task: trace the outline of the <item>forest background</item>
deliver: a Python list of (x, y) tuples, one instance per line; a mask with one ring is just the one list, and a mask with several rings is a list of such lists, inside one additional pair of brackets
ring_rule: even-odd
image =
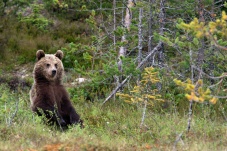
[[(0, 150), (227, 150), (227, 106), (226, 101), (227, 73), (226, 59), (227, 51), (227, 16), (225, 12), (227, 4), (224, 0), (187, 0), (183, 1), (177, 0), (92, 0), (2, 0), (0, 4), (0, 121)], [(76, 109), (85, 122), (85, 129), (75, 126), (64, 132), (54, 129), (43, 124), (41, 119), (30, 112), (29, 90), (33, 81), (32, 72), (36, 60), (35, 55), (40, 48), (47, 53), (54, 53), (60, 48), (64, 53), (63, 63), (67, 72), (64, 81)]]

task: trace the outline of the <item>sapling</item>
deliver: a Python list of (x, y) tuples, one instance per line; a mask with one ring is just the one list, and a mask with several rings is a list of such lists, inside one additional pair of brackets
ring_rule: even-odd
[(135, 104), (141, 104), (144, 106), (143, 109), (142, 117), (140, 127), (142, 127), (144, 123), (146, 112), (147, 105), (149, 105), (153, 106), (155, 101), (164, 101), (161, 99), (161, 95), (158, 94), (158, 90), (154, 88), (156, 88), (156, 83), (160, 82), (160, 80), (158, 76), (158, 73), (155, 68), (151, 67), (147, 67), (149, 68), (145, 68), (144, 72), (142, 74), (142, 78), (139, 82), (138, 85), (134, 86), (133, 90), (129, 92), (131, 94), (117, 93), (117, 95), (124, 99), (125, 102)]

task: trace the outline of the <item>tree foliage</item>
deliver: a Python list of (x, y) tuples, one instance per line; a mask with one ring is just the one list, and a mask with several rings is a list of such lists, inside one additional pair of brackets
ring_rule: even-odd
[(205, 99), (206, 100), (213, 104), (217, 104), (216, 103), (218, 99), (217, 98), (212, 96), (211, 94), (211, 90), (208, 88), (204, 88), (203, 83), (204, 82), (200, 79), (195, 83), (197, 84), (193, 84), (191, 80), (189, 79), (186, 80), (186, 82), (183, 82), (179, 80), (175, 79), (174, 78), (174, 82), (177, 83), (175, 84), (183, 88), (186, 93), (185, 96), (186, 97), (188, 101), (193, 101), (201, 103), (204, 103)]
[(140, 103), (144, 104), (146, 102), (148, 104), (153, 106), (155, 101), (163, 101), (160, 94), (158, 94), (158, 90), (155, 87), (158, 82), (160, 82), (160, 80), (158, 76), (158, 71), (156, 71), (156, 69), (152, 67), (148, 67), (146, 68), (145, 68), (143, 73), (142, 74), (142, 78), (139, 82), (138, 85), (134, 86), (134, 87), (130, 92), (129, 94), (120, 93), (116, 94), (121, 97), (125, 102), (130, 103)]

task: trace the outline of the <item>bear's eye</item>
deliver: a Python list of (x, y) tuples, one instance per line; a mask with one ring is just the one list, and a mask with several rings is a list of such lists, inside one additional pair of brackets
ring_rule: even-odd
[(56, 63), (55, 65), (56, 69), (58, 66)]
[(46, 64), (47, 67), (50, 67), (50, 64)]

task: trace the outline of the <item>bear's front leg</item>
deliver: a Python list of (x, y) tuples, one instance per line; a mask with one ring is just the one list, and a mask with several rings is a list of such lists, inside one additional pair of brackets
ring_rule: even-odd
[(84, 128), (83, 121), (84, 120), (81, 120), (79, 115), (78, 115), (73, 107), (71, 107), (70, 116), (70, 123), (73, 124), (80, 124), (80, 127), (83, 128)]
[[(68, 126), (67, 125), (65, 121), (62, 117), (58, 112), (58, 110), (54, 108), (54, 109), (44, 111), (45, 115), (49, 117), (49, 121), (52, 123), (54, 123), (59, 126), (64, 127)], [(47, 112), (49, 112), (49, 116), (48, 113)]]
[(65, 115), (67, 115), (69, 118), (69, 120), (67, 124), (80, 124), (81, 128), (85, 127), (83, 125), (83, 120), (81, 120), (79, 114), (78, 115), (72, 104), (71, 103), (71, 102), (67, 96), (64, 96), (62, 101), (61, 108)]
[(56, 124), (57, 126), (66, 127), (67, 125), (65, 121), (62, 117), (58, 112), (58, 110), (53, 107), (49, 107), (45, 106), (46, 107), (38, 107), (33, 110), (35, 112), (40, 116), (43, 116), (44, 114), (45, 118), (46, 116), (47, 122), (49, 125), (53, 125)]

